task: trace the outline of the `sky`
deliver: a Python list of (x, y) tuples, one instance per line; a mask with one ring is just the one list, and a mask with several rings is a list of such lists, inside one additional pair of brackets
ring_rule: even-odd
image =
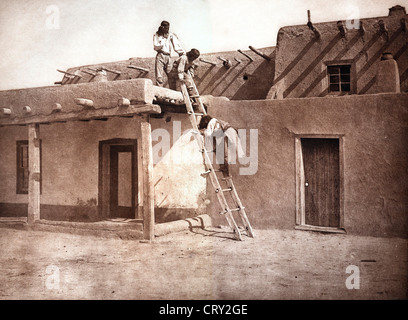
[(311, 10), (311, 19), (313, 23), (359, 18), (387, 16), (389, 8), (398, 4), (404, 6), (408, 11), (408, 0), (221, 0), (0, 0), (0, 90), (6, 90), (30, 87), (49, 86), (62, 79), (62, 74), (55, 69), (65, 70), (69, 68), (84, 65), (126, 60), (132, 57), (154, 57), (152, 38), (162, 20), (170, 21), (170, 30), (177, 34), (185, 50), (197, 48), (203, 53), (237, 50), (247, 50), (249, 45), (259, 48), (275, 46), (279, 28), (290, 25), (307, 24), (307, 10)]

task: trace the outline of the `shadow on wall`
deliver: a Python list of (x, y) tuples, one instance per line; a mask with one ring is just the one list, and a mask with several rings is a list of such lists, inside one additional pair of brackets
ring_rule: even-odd
[(361, 19), (360, 29), (349, 28), (346, 34), (339, 32), (338, 22), (326, 22), (317, 24), (322, 31), (321, 36), (317, 38), (303, 25), (282, 27), (279, 31), (277, 41), (275, 82), (266, 98), (273, 99), (316, 97), (322, 97), (330, 94), (328, 85), (330, 80), (327, 74), (327, 66), (339, 64), (351, 65), (350, 75), (351, 87), (343, 93), (333, 93), (337, 95), (346, 94), (369, 94), (376, 93), (375, 89), (377, 64), (381, 59), (381, 55), (385, 52), (391, 53), (398, 64), (401, 88), (401, 92), (406, 91), (408, 74), (407, 70), (408, 62), (406, 53), (408, 49), (406, 18), (405, 9), (404, 14), (397, 16)]
[(214, 62), (221, 58), (230, 62), (230, 66), (226, 67), (220, 64), (210, 66), (203, 64), (200, 65), (196, 76), (196, 83), (201, 94), (205, 95), (222, 96), (226, 97), (232, 100), (256, 100), (265, 99), (273, 83), (275, 68), (275, 47), (271, 47), (261, 49), (266, 56), (270, 57), (270, 61), (250, 51), (246, 53), (247, 57), (238, 52), (225, 52), (217, 54), (209, 54), (202, 57), (208, 61)]
[(274, 82), (275, 64), (274, 54), (270, 61), (265, 61), (259, 65), (259, 66), (252, 74), (248, 74), (244, 73), (242, 77), (245, 82), (238, 90), (231, 99), (234, 100), (253, 100), (266, 99), (268, 93), (272, 86)]

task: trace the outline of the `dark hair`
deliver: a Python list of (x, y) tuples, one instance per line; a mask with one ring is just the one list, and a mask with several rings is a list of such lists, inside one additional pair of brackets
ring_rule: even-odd
[(208, 115), (204, 115), (201, 119), (199, 124), (198, 127), (199, 130), (204, 129), (206, 129), (208, 125), (208, 124), (212, 119), (212, 117)]
[(197, 49), (194, 48), (190, 50), (187, 54), (187, 56), (193, 60), (197, 59), (200, 55), (200, 53), (198, 49)]
[(164, 21), (161, 22), (161, 26), (166, 27), (164, 26), (168, 26), (171, 24), (169, 22), (164, 20)]
[(170, 26), (170, 23), (166, 21), (162, 21), (161, 24), (158, 29), (157, 34), (160, 35), (164, 35), (164, 31), (163, 28), (167, 26)]

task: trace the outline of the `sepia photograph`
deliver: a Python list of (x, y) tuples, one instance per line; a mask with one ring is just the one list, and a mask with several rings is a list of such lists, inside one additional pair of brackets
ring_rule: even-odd
[(408, 0), (250, 0), (87, 0), (0, 0), (0, 270), (0, 300), (128, 300), (140, 303), (154, 319), (176, 317), (250, 316), (255, 314), (254, 302), (293, 301), (408, 300)]

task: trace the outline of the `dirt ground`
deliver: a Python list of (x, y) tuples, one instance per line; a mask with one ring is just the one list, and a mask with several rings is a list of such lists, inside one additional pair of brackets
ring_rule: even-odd
[(244, 237), (244, 241), (234, 241), (226, 229), (216, 228), (186, 230), (159, 237), (153, 242), (148, 242), (43, 231), (23, 230), (2, 227), (0, 231), (0, 299), (99, 299), (164, 299), (168, 300), (189, 299), (285, 300), (300, 299), (407, 299), (407, 239), (363, 237), (341, 234), (326, 234), (294, 230), (255, 230), (256, 238)]

